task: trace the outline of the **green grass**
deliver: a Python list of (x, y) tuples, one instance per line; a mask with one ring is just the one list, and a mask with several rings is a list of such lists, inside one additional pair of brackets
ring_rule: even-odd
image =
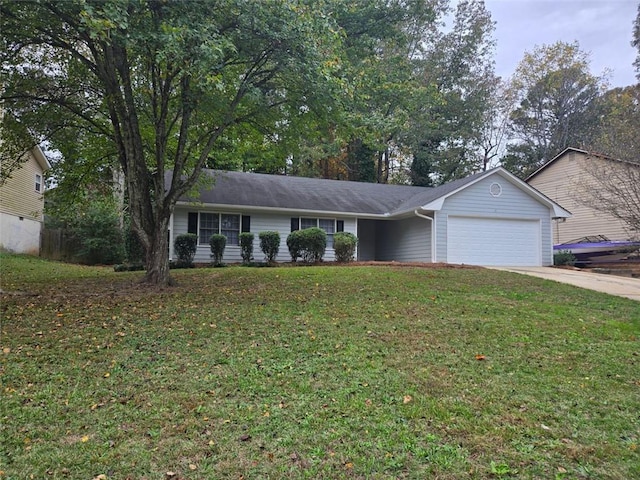
[(397, 267), (322, 267), (201, 269), (174, 271), (179, 287), (156, 290), (138, 285), (139, 273), (116, 273), (106, 268), (81, 267), (4, 254), (0, 258), (2, 278), (1, 347), (0, 478), (164, 479), (169, 471), (182, 479), (381, 478), (459, 478), (621, 479), (640, 478), (640, 303), (529, 277), (494, 270)]

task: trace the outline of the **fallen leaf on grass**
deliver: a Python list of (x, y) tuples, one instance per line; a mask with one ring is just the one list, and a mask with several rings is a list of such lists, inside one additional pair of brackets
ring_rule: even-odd
[(485, 360), (486, 359), (485, 355), (481, 355), (479, 354), (475, 356), (476, 360), (481, 361)]
[(408, 395), (405, 395), (403, 399), (403, 403), (406, 404), (411, 402), (412, 400), (412, 396)]

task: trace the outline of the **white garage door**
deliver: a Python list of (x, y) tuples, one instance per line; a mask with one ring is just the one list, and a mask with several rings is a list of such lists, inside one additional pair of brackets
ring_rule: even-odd
[(447, 235), (447, 263), (493, 266), (541, 266), (541, 247), (540, 222), (536, 220), (502, 219), (487, 218), (453, 217), (449, 216), (448, 220)]

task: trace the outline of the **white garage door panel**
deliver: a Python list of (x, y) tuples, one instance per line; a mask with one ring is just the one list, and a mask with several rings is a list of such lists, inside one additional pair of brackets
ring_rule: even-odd
[(527, 220), (460, 217), (449, 217), (447, 225), (447, 263), (462, 263), (470, 265), (501, 266), (541, 266), (540, 222)]

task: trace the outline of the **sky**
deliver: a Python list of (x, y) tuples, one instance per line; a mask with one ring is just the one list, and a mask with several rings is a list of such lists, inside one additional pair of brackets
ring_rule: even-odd
[(504, 78), (511, 77), (525, 52), (532, 52), (535, 46), (549, 45), (559, 41), (570, 43), (578, 41), (581, 50), (590, 54), (591, 62), (591, 73), (600, 76), (607, 69), (611, 70), (609, 78), (610, 88), (628, 86), (637, 83), (633, 63), (638, 52), (631, 44), (633, 33), (633, 23), (636, 18), (639, 0), (485, 0), (485, 4), (496, 24), (494, 36), (497, 42), (496, 49), (496, 74)]

